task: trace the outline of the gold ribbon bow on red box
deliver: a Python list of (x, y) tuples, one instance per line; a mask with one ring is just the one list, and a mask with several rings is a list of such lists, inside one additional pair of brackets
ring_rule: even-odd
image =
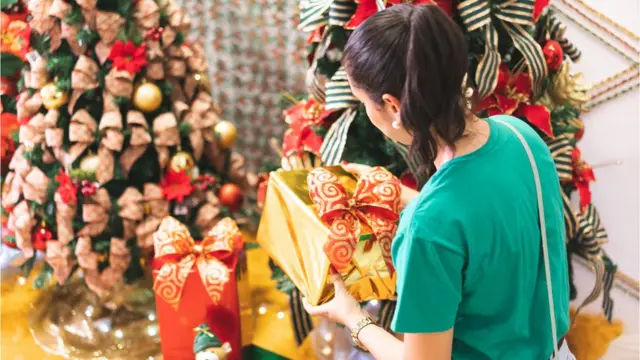
[(165, 217), (154, 236), (155, 257), (154, 266), (157, 270), (153, 288), (155, 293), (177, 310), (187, 278), (196, 265), (206, 291), (214, 304), (219, 303), (225, 284), (229, 281), (238, 260), (238, 255), (244, 244), (239, 230), (235, 222), (230, 218), (224, 218), (209, 231), (202, 241), (197, 244), (191, 236), (187, 227), (174, 218)]
[(374, 167), (358, 180), (354, 193), (350, 198), (348, 193), (335, 174), (323, 168), (317, 168), (310, 172), (307, 179), (310, 197), (315, 204), (320, 218), (329, 224), (330, 235), (322, 248), (335, 268), (343, 274), (347, 271), (362, 232), (362, 224), (370, 227), (373, 234), (372, 241), (377, 241), (389, 273), (393, 274), (394, 270), (391, 258), (391, 244), (397, 228), (397, 222), (401, 201), (399, 180), (382, 167)]

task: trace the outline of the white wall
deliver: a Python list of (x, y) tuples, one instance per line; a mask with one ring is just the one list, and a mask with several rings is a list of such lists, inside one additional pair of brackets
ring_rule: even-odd
[[(593, 165), (621, 161), (619, 165), (603, 166), (595, 169), (597, 182), (592, 185), (593, 199), (606, 226), (609, 236), (609, 242), (604, 248), (617, 263), (621, 271), (636, 279), (640, 279), (639, 257), (640, 253), (640, 169), (639, 165), (640, 121), (639, 91), (635, 90), (593, 109), (582, 117), (585, 125), (585, 135), (580, 145), (584, 158)], [(588, 83), (595, 83), (624, 69), (633, 64), (569, 21), (564, 21), (568, 28), (566, 35), (584, 52), (581, 61), (573, 66), (573, 70), (583, 72)], [(624, 338), (615, 343), (606, 359), (638, 359), (637, 351), (629, 354), (627, 347), (638, 349), (639, 317), (638, 301), (618, 290), (613, 290), (616, 303), (615, 316), (624, 321), (626, 329)], [(640, 0), (585, 0), (588, 4), (640, 36)], [(594, 281), (592, 273), (579, 264), (575, 264), (575, 276), (580, 298), (590, 293)], [(582, 19), (584, 25), (616, 44), (613, 38)], [(578, 18), (577, 14), (564, 5), (562, 1), (554, 0), (553, 4)], [(599, 311), (601, 300), (589, 307), (594, 311)], [(628, 43), (640, 49), (640, 44), (629, 38)], [(575, 6), (584, 9), (577, 1), (569, 0)]]

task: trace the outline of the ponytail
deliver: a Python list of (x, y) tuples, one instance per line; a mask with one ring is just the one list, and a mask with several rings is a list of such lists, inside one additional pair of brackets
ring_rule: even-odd
[(436, 5), (418, 5), (403, 4), (394, 6), (373, 15), (357, 28), (350, 37), (344, 52), (345, 67), (351, 81), (368, 93), (373, 100), (382, 105), (382, 95), (389, 94), (401, 100), (400, 116), (403, 127), (413, 135), (411, 149), (419, 154), (424, 168), (431, 168), (437, 154), (438, 138), (451, 147), (463, 135), (467, 117), (466, 100), (461, 87), (467, 68), (467, 49), (463, 34), (457, 24)]

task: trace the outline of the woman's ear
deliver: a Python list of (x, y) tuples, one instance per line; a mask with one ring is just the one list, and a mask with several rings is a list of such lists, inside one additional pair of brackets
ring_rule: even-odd
[(388, 94), (384, 94), (382, 97), (383, 103), (384, 101), (385, 106), (392, 114), (397, 115), (400, 111), (401, 107), (401, 103), (399, 99), (392, 95)]

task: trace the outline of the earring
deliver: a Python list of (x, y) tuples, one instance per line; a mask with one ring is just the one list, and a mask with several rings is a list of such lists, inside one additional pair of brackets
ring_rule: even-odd
[(401, 120), (397, 119), (392, 122), (392, 128), (396, 129), (400, 129), (400, 121)]

